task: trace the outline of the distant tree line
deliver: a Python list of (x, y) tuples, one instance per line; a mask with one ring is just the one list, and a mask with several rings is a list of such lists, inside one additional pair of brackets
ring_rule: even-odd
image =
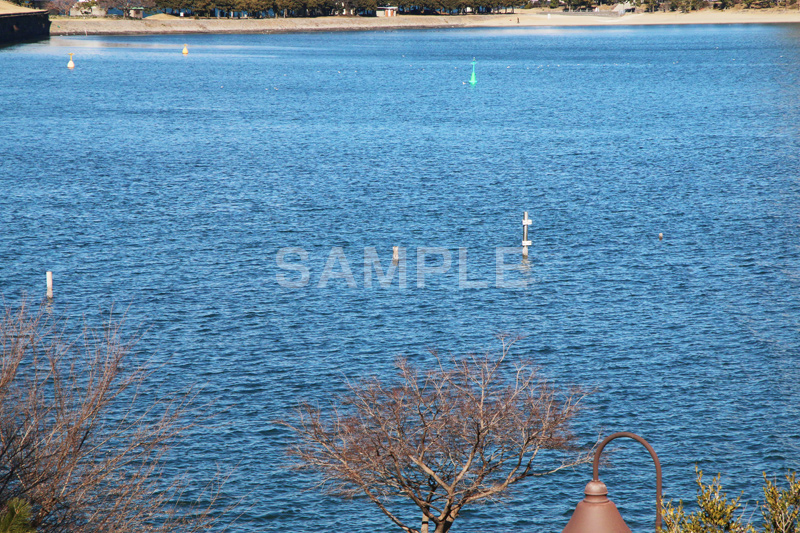
[[(202, 17), (225, 16), (246, 14), (251, 18), (288, 17), (306, 17), (344, 15), (368, 15), (374, 13), (377, 7), (389, 5), (397, 6), (400, 14), (452, 14), (513, 12), (515, 8), (540, 8), (578, 10), (589, 10), (600, 5), (613, 5), (618, 2), (614, 0), (530, 0), (508, 4), (508, 0), (138, 0), (138, 5), (150, 9), (156, 9), (172, 13), (181, 12)], [(725, 9), (740, 5), (747, 8), (785, 7), (796, 6), (798, 0), (632, 0), (632, 4), (643, 11), (689, 11), (712, 7)], [(132, 2), (137, 4), (137, 0), (98, 0), (110, 4)]]
[[(721, 9), (728, 9), (740, 6), (747, 9), (758, 8), (799, 8), (798, 0), (627, 0), (639, 11), (651, 12), (660, 11), (673, 11), (686, 12), (708, 8)], [(613, 5), (619, 3), (614, 0), (529, 0), (524, 8), (548, 8), (552, 10), (561, 9), (573, 11), (587, 11), (603, 5)]]
[[(505, 0), (403, 0), (386, 2), (378, 0), (146, 0), (152, 3), (151, 7), (168, 12), (184, 12), (203, 17), (245, 12), (249, 18), (288, 17), (305, 17), (343, 15), (365, 15), (373, 13), (377, 7), (387, 5), (397, 6), (400, 12), (406, 14), (455, 14), (472, 12), (479, 13), (489, 13), (515, 9)], [(103, 0), (110, 2), (121, 0)]]
[[(534, 8), (574, 10), (591, 10), (598, 6), (616, 4), (617, 0), (528, 0), (509, 4), (507, 0), (91, 0), (80, 5), (86, 7), (96, 4), (102, 7), (120, 9), (127, 17), (129, 8), (141, 7), (148, 11), (161, 11), (172, 14), (183, 13), (190, 16), (207, 17), (229, 16), (254, 18), (331, 16), (338, 15), (371, 15), (380, 6), (392, 5), (398, 7), (399, 14), (414, 14), (449, 15), (475, 13), (484, 14), (514, 11), (515, 8)], [(707, 8), (727, 9), (737, 6), (747, 8), (798, 7), (798, 0), (631, 0), (638, 10), (649, 11), (678, 11), (685, 12)], [(51, 0), (50, 9), (54, 12), (67, 14), (76, 0)], [(21, 5), (32, 5), (32, 0), (10, 0)]]
[(377, 8), (376, 0), (345, 0), (341, 1), (329, 0), (152, 0), (157, 8), (169, 12), (183, 11), (202, 17), (220, 15), (225, 16), (231, 13), (246, 13), (249, 18), (322, 16), (336, 15), (348, 8), (354, 12)]

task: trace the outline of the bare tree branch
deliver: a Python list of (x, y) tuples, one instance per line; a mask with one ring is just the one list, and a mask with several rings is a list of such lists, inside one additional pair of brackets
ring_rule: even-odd
[(109, 317), (107, 328), (100, 332), (86, 328), (74, 342), (66, 338), (66, 323), (41, 309), (32, 312), (24, 303), (17, 309), (6, 308), (0, 319), (0, 504), (18, 498), (31, 504), (31, 524), (40, 533), (69, 531), (73, 533), (109, 533), (223, 530), (224, 509), (215, 509), (225, 476), (212, 480), (204, 497), (210, 500), (208, 506), (178, 505), (187, 498), (182, 480), (170, 480), (163, 475), (164, 455), (191, 426), (209, 417), (196, 407), (194, 392), (156, 397), (146, 387), (152, 369), (131, 357), (135, 340), (124, 340), (121, 332), (122, 322)]
[[(436, 533), (446, 533), (465, 506), (498, 499), (510, 486), (527, 478), (547, 475), (590, 460), (588, 452), (577, 449), (569, 424), (581, 410), (581, 402), (587, 393), (577, 388), (564, 390), (543, 379), (530, 360), (511, 365), (509, 353), (517, 338), (500, 336), (501, 351), (446, 360), (433, 351), (437, 365), (424, 373), (404, 359), (397, 360), (398, 382), (388, 386), (376, 378), (349, 386), (348, 394), (335, 399), (328, 410), (306, 403), (299, 408), (297, 422), (278, 421), (300, 437), (290, 451), (298, 460), (298, 467), (320, 472), (323, 486), (329, 493), (344, 497), (366, 496), (403, 531), (410, 533), (418, 531), (402, 522), (394, 508), (405, 498), (423, 513), (419, 531), (427, 532), (429, 523), (434, 523)], [(535, 471), (535, 461), (541, 450), (562, 453), (562, 462)]]

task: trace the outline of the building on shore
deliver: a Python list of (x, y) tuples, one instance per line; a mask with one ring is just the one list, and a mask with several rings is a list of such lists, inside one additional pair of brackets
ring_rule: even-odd
[(377, 7), (375, 11), (376, 16), (381, 17), (392, 17), (397, 16), (398, 12), (398, 7), (391, 6), (385, 7)]

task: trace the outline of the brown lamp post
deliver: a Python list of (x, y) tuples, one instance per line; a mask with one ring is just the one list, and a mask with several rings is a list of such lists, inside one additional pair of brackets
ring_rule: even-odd
[(662, 479), (660, 462), (652, 446), (641, 437), (629, 432), (620, 432), (611, 435), (602, 441), (595, 453), (593, 464), (593, 479), (586, 485), (584, 501), (579, 502), (563, 533), (631, 533), (613, 502), (608, 499), (606, 485), (599, 480), (598, 473), (600, 456), (605, 446), (611, 441), (617, 438), (624, 437), (633, 439), (645, 446), (653, 459), (656, 467), (656, 519), (655, 526), (657, 533), (661, 527), (661, 513)]

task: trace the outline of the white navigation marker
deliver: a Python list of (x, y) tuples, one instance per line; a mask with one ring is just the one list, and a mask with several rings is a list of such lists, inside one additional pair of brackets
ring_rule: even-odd
[(532, 246), (532, 242), (528, 240), (528, 226), (532, 224), (532, 220), (528, 219), (528, 212), (524, 212), (524, 216), (522, 222), (523, 228), (523, 232), (522, 249), (523, 259), (528, 259), (528, 246)]

